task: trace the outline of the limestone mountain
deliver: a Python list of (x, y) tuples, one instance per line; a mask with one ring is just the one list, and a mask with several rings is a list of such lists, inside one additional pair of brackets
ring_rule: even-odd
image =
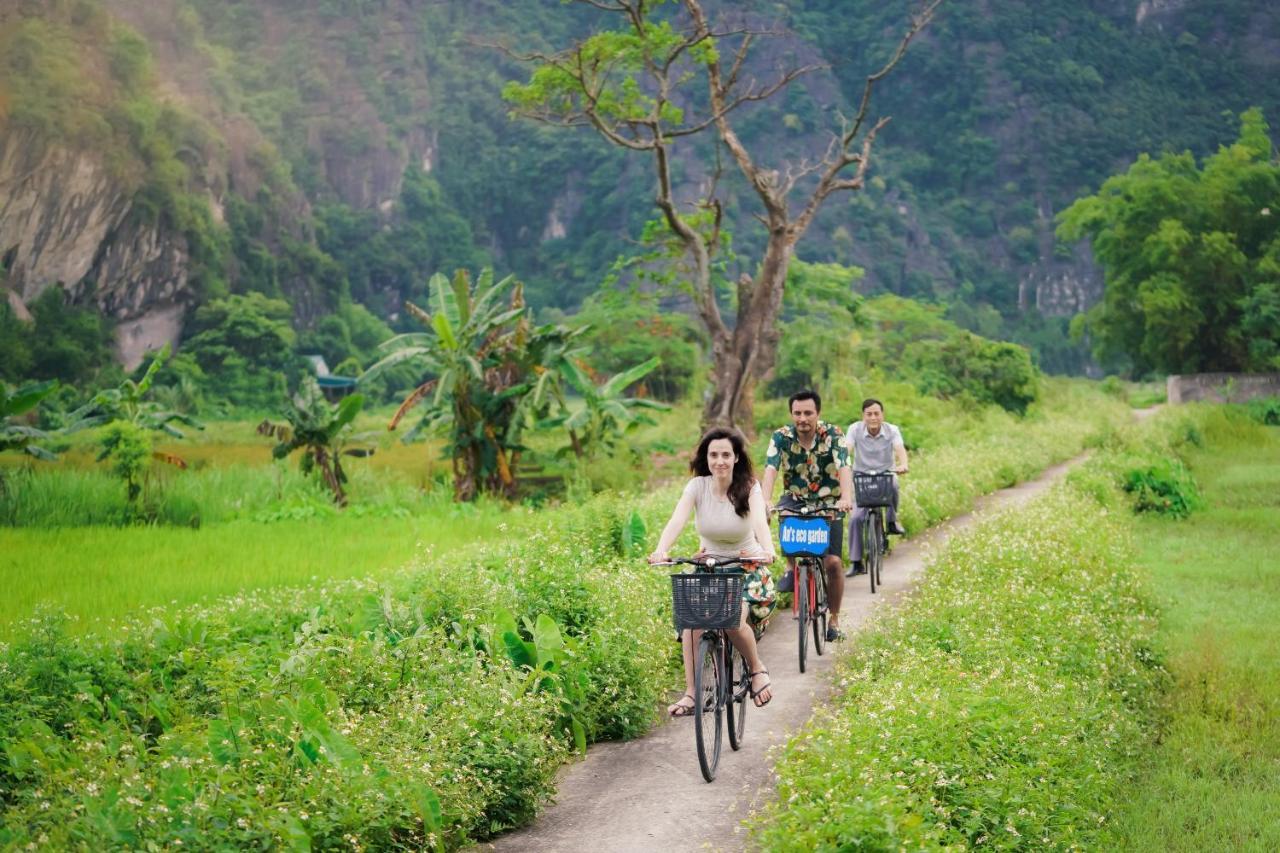
[[(0, 5), (0, 282), (15, 313), (55, 285), (113, 319), (121, 358), (130, 364), (163, 341), (178, 341), (192, 308), (219, 294), (255, 292), (286, 299), (304, 331), (354, 300), (395, 326), (404, 299), (418, 298), (431, 271), (492, 264), (523, 277), (535, 305), (571, 309), (596, 287), (653, 213), (646, 167), (588, 136), (513, 121), (499, 95), (502, 84), (528, 72), (492, 44), (549, 49), (606, 23), (584, 5), (517, 0), (7, 0)], [(1012, 336), (1035, 346), (1048, 368), (1079, 369), (1082, 355), (1064, 339), (1065, 317), (1096, 300), (1100, 281), (1086, 248), (1055, 244), (1053, 215), (1142, 152), (1187, 148), (1200, 155), (1233, 138), (1236, 114), (1252, 104), (1279, 116), (1280, 12), (1266, 0), (984, 0), (947, 6), (882, 91), (876, 112), (895, 116), (881, 137), (872, 187), (827, 211), (802, 250), (806, 258), (857, 264), (868, 270), (858, 287), (943, 302), (957, 321), (988, 335)], [(744, 117), (743, 134), (785, 159), (820, 150), (833, 120), (859, 95), (862, 78), (893, 43), (905, 6), (859, 0), (806, 0), (777, 4), (751, 1), (721, 9), (779, 33), (757, 55), (762, 70), (800, 58), (828, 65)], [(737, 185), (727, 177), (723, 190), (741, 266), (749, 269), (761, 239), (755, 222), (732, 220)], [(691, 158), (682, 175), (691, 184), (708, 177)]]

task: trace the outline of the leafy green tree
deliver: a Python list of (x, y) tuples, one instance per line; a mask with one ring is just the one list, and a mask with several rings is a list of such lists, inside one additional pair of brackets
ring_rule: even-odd
[(97, 461), (111, 460), (111, 470), (125, 482), (128, 501), (132, 504), (137, 501), (142, 489), (142, 479), (153, 456), (151, 434), (135, 423), (125, 420), (110, 422), (103, 430), (99, 440), (101, 450)]
[(291, 310), (287, 302), (256, 293), (213, 299), (195, 311), (189, 336), (183, 343), (183, 351), (192, 357), (208, 379), (209, 391), (239, 406), (264, 408), (273, 407), (284, 396), (288, 377), (297, 372), (294, 352), (295, 334), (290, 325)]
[[(899, 62), (912, 38), (930, 21), (941, 0), (926, 0), (911, 19), (895, 53), (866, 81), (855, 117), (842, 122), (824, 156), (815, 161), (770, 168), (764, 159), (768, 144), (747, 145), (742, 130), (750, 121), (737, 111), (745, 105), (769, 99), (818, 65), (796, 66), (763, 83), (743, 70), (759, 32), (713, 25), (701, 0), (655, 3), (644, 0), (581, 0), (581, 4), (613, 14), (618, 29), (601, 28), (561, 51), (527, 57), (535, 68), (526, 83), (509, 83), (503, 92), (519, 114), (555, 125), (589, 127), (614, 146), (651, 157), (656, 183), (656, 201), (672, 239), (680, 244), (688, 270), (696, 308), (711, 340), (714, 389), (704, 408), (704, 423), (753, 425), (753, 384), (773, 370), (777, 353), (777, 320), (790, 262), (796, 246), (830, 195), (863, 188), (874, 141), (889, 119), (871, 120), (868, 107), (874, 86)], [(752, 191), (756, 216), (767, 225), (765, 243), (755, 277), (743, 276), (736, 289), (737, 322), (724, 322), (714, 278), (715, 256), (721, 245), (721, 204), (714, 179), (692, 213), (675, 197), (672, 161), (704, 152), (715, 159), (705, 165), (705, 174), (718, 174), (721, 154), (728, 157)], [(715, 142), (697, 149), (691, 139), (707, 132)]]
[(1037, 399), (1039, 390), (1039, 374), (1028, 350), (1017, 344), (987, 340), (968, 332), (960, 332), (943, 339), (921, 341), (908, 348), (906, 363), (907, 372), (922, 392), (945, 398), (964, 396), (980, 403), (993, 403), (1018, 414), (1023, 414), (1029, 405)]
[(592, 352), (592, 366), (605, 374), (616, 374), (636, 364), (656, 358), (659, 363), (640, 383), (644, 393), (655, 399), (671, 402), (687, 397), (700, 377), (703, 361), (699, 346), (700, 333), (684, 313), (662, 310), (657, 295), (638, 291), (603, 291), (589, 298), (572, 318), (573, 322), (588, 326), (582, 341)]
[(1060, 215), (1059, 235), (1069, 241), (1088, 237), (1107, 277), (1105, 298), (1074, 325), (1076, 331), (1091, 336), (1097, 358), (1111, 364), (1127, 358), (1137, 374), (1279, 369), (1280, 325), (1269, 321), (1277, 312), (1276, 288), (1280, 285), (1280, 165), (1274, 160), (1268, 125), (1259, 109), (1243, 112), (1239, 140), (1196, 165), (1191, 153), (1167, 154), (1155, 159), (1143, 154), (1125, 173), (1108, 179), (1096, 195), (1079, 199)]
[(54, 454), (35, 443), (48, 440), (51, 436), (45, 431), (21, 422), (20, 418), (33, 410), (43, 399), (56, 390), (58, 384), (55, 379), (42, 382), (32, 382), (13, 389), (6, 383), (0, 381), (0, 452), (11, 450), (21, 450), (39, 459), (52, 460), (56, 458)]
[(459, 270), (452, 281), (437, 273), (429, 280), (432, 314), (408, 302), (406, 308), (428, 331), (398, 335), (383, 344), (386, 356), (366, 372), (362, 380), (394, 365), (410, 362), (430, 376), (402, 404), (388, 427), (394, 429), (409, 410), (421, 403), (426, 411), (408, 437), (433, 426), (447, 429), (449, 440), (446, 452), (453, 464), (455, 495), (458, 500), (471, 500), (481, 491), (514, 496), (522, 435), (529, 423), (545, 416), (556, 400), (564, 363), (574, 356), (580, 331), (552, 325), (532, 326), (519, 282), (510, 276), (495, 282), (491, 270), (484, 270), (474, 284), (466, 271)]
[(14, 382), (24, 379), (55, 379), (72, 384), (90, 381), (113, 362), (111, 329), (94, 309), (69, 305), (65, 291), (58, 287), (50, 287), (30, 304), (31, 323), (18, 319), (4, 299), (0, 298), (0, 377)]
[(827, 388), (832, 376), (847, 370), (853, 356), (852, 331), (867, 324), (860, 310), (861, 300), (854, 291), (854, 283), (863, 277), (863, 270), (832, 263), (807, 263), (795, 258), (789, 267), (782, 314), (783, 331), (779, 344), (777, 365), (768, 385), (771, 394), (784, 396), (802, 388)]
[(280, 425), (264, 419), (257, 427), (258, 434), (275, 438), (278, 442), (271, 452), (274, 458), (283, 459), (299, 448), (305, 449), (300, 463), (305, 474), (316, 471), (333, 494), (335, 503), (341, 508), (347, 505), (345, 486), (347, 478), (340, 462), (352, 423), (363, 407), (364, 397), (359, 394), (348, 395), (335, 404), (328, 403), (314, 378), (305, 376), (297, 394), (290, 399), (290, 406), (285, 415), (287, 423)]

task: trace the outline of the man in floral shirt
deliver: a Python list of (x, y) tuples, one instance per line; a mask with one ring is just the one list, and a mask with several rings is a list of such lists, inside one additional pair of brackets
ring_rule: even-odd
[[(791, 395), (789, 402), (792, 424), (773, 432), (767, 454), (762, 488), (767, 502), (772, 502), (773, 489), (778, 473), (782, 472), (784, 493), (779, 505), (802, 505), (812, 510), (848, 513), (852, 508), (853, 499), (852, 478), (843, 434), (838, 427), (820, 420), (821, 397), (811, 389)], [(828, 580), (828, 621), (827, 640), (832, 641), (844, 638), (838, 627), (844, 583), (841, 555), (843, 546), (843, 524), (837, 519), (830, 524), (830, 543), (824, 562)], [(793, 585), (794, 571), (789, 570), (777, 587), (782, 591), (790, 591)]]

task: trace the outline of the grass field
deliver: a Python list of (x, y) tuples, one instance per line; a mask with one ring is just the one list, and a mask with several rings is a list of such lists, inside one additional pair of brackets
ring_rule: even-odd
[(1142, 775), (1116, 810), (1106, 848), (1148, 851), (1280, 851), (1280, 599), (1280, 428), (1236, 428), (1220, 439), (1211, 431), (1209, 446), (1191, 458), (1208, 507), (1182, 522), (1144, 518), (1138, 529), (1139, 556), (1165, 600), (1161, 634), (1175, 683), (1165, 706), (1160, 741), (1143, 764)]
[(263, 524), (244, 520), (198, 529), (166, 527), (86, 527), (55, 529), (0, 529), (0, 577), (6, 592), (0, 599), (0, 639), (13, 634), (16, 624), (42, 604), (63, 609), (75, 618), (76, 630), (89, 630), (126, 613), (152, 606), (186, 605), (251, 589), (307, 585), (310, 581), (375, 576), (400, 567), (429, 548), (436, 553), (494, 535), (502, 523), (515, 530), (530, 514), (521, 508), (503, 512), (495, 503), (476, 507), (443, 506), (430, 514), (401, 518), (331, 517)]

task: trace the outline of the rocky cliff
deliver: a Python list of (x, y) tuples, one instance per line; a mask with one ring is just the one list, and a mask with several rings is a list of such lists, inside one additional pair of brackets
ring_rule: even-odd
[(0, 128), (0, 255), (7, 270), (7, 286), (18, 303), (30, 302), (48, 288), (62, 285), (78, 303), (95, 303), (103, 313), (117, 320), (119, 357), (129, 367), (136, 366), (147, 350), (178, 339), (181, 315), (187, 304), (188, 255), (181, 235), (134, 217), (134, 188), (112, 174), (94, 153), (53, 145), (29, 132), (4, 132)]

